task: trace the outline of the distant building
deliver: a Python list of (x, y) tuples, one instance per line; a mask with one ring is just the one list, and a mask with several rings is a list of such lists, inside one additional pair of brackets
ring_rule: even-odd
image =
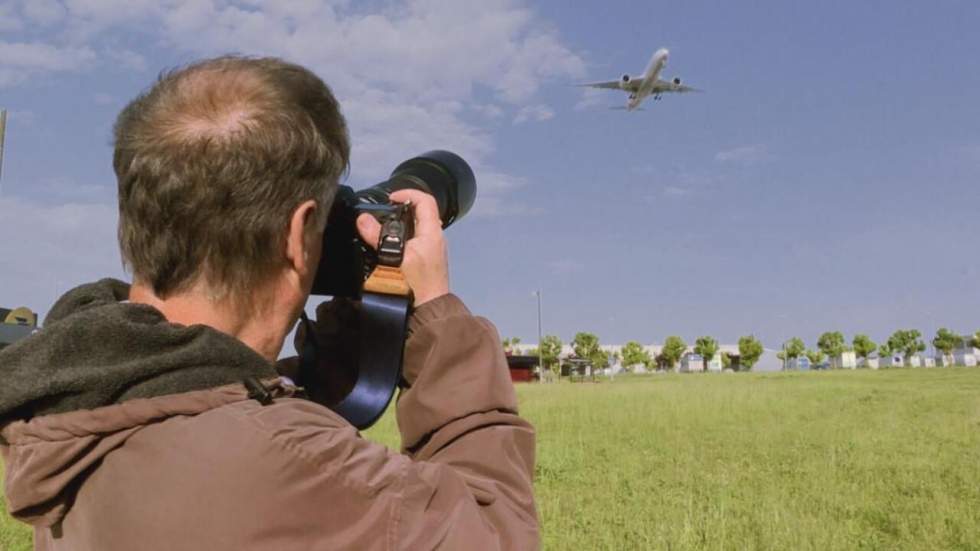
[(537, 356), (523, 356), (507, 355), (507, 361), (512, 382), (530, 382), (537, 379), (536, 370), (538, 366), (539, 360)]
[(855, 369), (857, 366), (857, 361), (855, 351), (845, 351), (839, 355), (833, 356), (829, 358), (830, 367), (834, 369)]
[(810, 370), (811, 366), (811, 362), (809, 360), (806, 356), (798, 356), (800, 357), (792, 358), (788, 359), (786, 363), (786, 370), (797, 370), (801, 371), (806, 370)]
[(715, 353), (715, 354), (711, 359), (704, 362), (706, 370), (710, 372), (721, 372), (723, 366), (721, 356), (721, 351)]
[[(783, 370), (783, 362), (777, 358), (778, 350), (764, 349), (763, 353), (751, 370), (766, 372)], [(738, 344), (721, 344), (715, 357), (708, 361), (707, 370), (713, 372), (722, 372), (722, 354), (727, 354), (735, 356), (740, 360)], [(512, 348), (514, 355), (528, 355), (531, 350), (537, 349), (537, 343), (520, 343)], [(674, 366), (679, 371), (702, 372), (705, 368), (703, 358), (696, 360), (701, 363), (696, 367), (693, 363), (685, 367), (683, 360)], [(606, 369), (600, 371), (604, 374), (617, 374), (624, 371), (620, 358), (614, 361), (610, 358), (610, 366)], [(643, 349), (649, 354), (652, 360), (656, 360), (663, 350), (662, 345), (656, 344), (643, 345)], [(562, 360), (574, 357), (574, 348), (569, 344), (563, 344), (558, 357)], [(668, 369), (668, 366), (662, 364), (652, 368), (645, 368), (639, 365), (630, 367), (633, 373), (645, 373), (655, 369)], [(621, 357), (621, 350), (623, 345), (613, 344), (609, 345), (601, 345), (601, 349), (609, 353), (615, 353)], [(688, 347), (684, 355), (693, 354), (693, 347)]]
[(977, 349), (970, 345), (964, 345), (955, 349), (953, 353), (955, 364), (969, 367), (973, 367), (977, 366), (978, 358), (980, 355), (980, 350)]
[(922, 366), (922, 357), (916, 354), (908, 358), (907, 367), (911, 367), (916, 368)]
[(705, 365), (704, 358), (700, 355), (692, 352), (688, 352), (682, 355), (679, 372), (700, 372), (704, 371)]
[(904, 367), (904, 360), (901, 354), (894, 354), (883, 356), (879, 359), (879, 365), (883, 368), (888, 367), (892, 368), (897, 367)]
[(875, 369), (879, 369), (879, 359), (877, 358), (869, 357), (860, 359), (858, 363), (858, 367), (864, 368)]
[(936, 367), (936, 358), (929, 356), (923, 356), (922, 359), (922, 367), (931, 368)]
[(563, 361), (561, 365), (561, 376), (568, 377), (574, 380), (576, 379), (583, 380), (587, 377), (594, 380), (596, 374), (591, 362), (587, 359), (573, 358), (568, 358)]

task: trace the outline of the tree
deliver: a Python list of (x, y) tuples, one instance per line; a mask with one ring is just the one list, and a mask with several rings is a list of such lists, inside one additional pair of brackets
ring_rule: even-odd
[(809, 360), (812, 368), (822, 363), (825, 357), (825, 353), (818, 348), (817, 350), (808, 349), (804, 352), (806, 356)]
[(858, 358), (862, 358), (866, 361), (871, 354), (878, 348), (877, 344), (866, 335), (862, 334), (858, 334), (853, 338), (852, 345), (856, 355)]
[(884, 358), (893, 355), (893, 350), (888, 343), (880, 345), (878, 349), (878, 353), (880, 358)]
[(622, 357), (622, 364), (624, 368), (629, 369), (636, 365), (650, 366), (651, 360), (649, 353), (643, 348), (641, 344), (635, 341), (628, 341), (623, 347), (621, 351)]
[(687, 344), (679, 336), (668, 336), (662, 348), (661, 355), (668, 369), (673, 369), (683, 355), (687, 348)]
[(572, 343), (575, 355), (579, 358), (586, 359), (591, 359), (599, 348), (599, 340), (597, 336), (593, 334), (584, 332), (580, 332), (575, 335)]
[(787, 362), (794, 360), (798, 358), (805, 353), (806, 348), (801, 338), (794, 337), (783, 343), (783, 350), (777, 353), (777, 357), (784, 362), (784, 370), (787, 366)]
[(518, 346), (522, 340), (518, 337), (514, 337), (512, 338), (507, 338), (503, 339), (502, 344), (506, 355), (515, 355), (520, 353)]
[(832, 363), (836, 361), (835, 358), (839, 358), (847, 349), (847, 345), (844, 337), (842, 333), (838, 331), (832, 332), (824, 332), (819, 338), (817, 343), (818, 349), (831, 359)]
[(599, 346), (599, 340), (597, 336), (593, 334), (584, 332), (580, 332), (575, 335), (572, 343), (575, 355), (580, 358), (589, 360), (592, 365), (594, 370), (603, 368), (609, 365), (609, 357)]
[(785, 352), (786, 358), (791, 360), (799, 357), (805, 353), (806, 348), (804, 342), (799, 337), (792, 337), (785, 345)]
[(934, 348), (943, 354), (944, 365), (948, 365), (952, 363), (949, 359), (955, 349), (963, 344), (964, 339), (946, 328), (940, 328), (932, 341)]
[(697, 338), (694, 348), (694, 352), (700, 355), (703, 359), (703, 366), (705, 371), (707, 371), (709, 361), (714, 357), (718, 350), (719, 346), (716, 340), (709, 336), (703, 336), (698, 338)]
[(541, 361), (545, 368), (550, 370), (557, 375), (560, 373), (560, 367), (559, 358), (562, 346), (562, 341), (556, 336), (550, 335), (543, 337), (539, 346), (539, 350), (541, 354)]
[(602, 348), (597, 348), (589, 359), (593, 367), (593, 373), (599, 370), (605, 369), (609, 367), (611, 362), (614, 358), (614, 354), (601, 349)]
[(732, 362), (730, 353), (726, 352), (722, 352), (721, 357), (722, 369), (731, 369), (731, 362)]
[(921, 338), (921, 333), (917, 330), (896, 330), (889, 339), (887, 343), (889, 348), (896, 353), (902, 354), (907, 365), (911, 357), (917, 353), (923, 351), (927, 348)]
[(764, 352), (763, 344), (752, 335), (740, 337), (738, 343), (740, 358), (740, 369), (750, 371)]
[(972, 347), (976, 348), (980, 348), (980, 330), (978, 330), (973, 336), (971, 340), (971, 343)]

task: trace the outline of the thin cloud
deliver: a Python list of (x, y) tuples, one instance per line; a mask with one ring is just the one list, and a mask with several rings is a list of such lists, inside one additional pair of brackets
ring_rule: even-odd
[(574, 109), (577, 111), (581, 111), (590, 109), (604, 103), (604, 97), (608, 97), (608, 91), (591, 88), (587, 88), (583, 90), (581, 99), (575, 104)]
[(0, 292), (0, 304), (8, 307), (24, 305), (42, 314), (50, 307), (58, 296), (80, 282), (110, 276), (123, 277), (116, 236), (117, 207), (112, 203), (68, 203), (57, 205), (47, 205), (15, 198), (0, 197), (0, 218), (10, 227), (24, 229), (17, 232), (18, 238), (0, 240), (0, 258), (4, 259), (4, 284)]
[(716, 162), (736, 164), (743, 166), (752, 166), (769, 160), (772, 158), (767, 148), (764, 144), (752, 144), (738, 147), (731, 149), (718, 152), (714, 158)]
[(542, 104), (532, 105), (521, 108), (513, 120), (513, 124), (517, 125), (530, 121), (542, 122), (551, 119), (556, 115), (553, 109), (546, 105)]
[[(585, 61), (563, 42), (556, 29), (520, 0), (490, 0), (479, 3), (428, 1), (398, 1), (372, 14), (343, 2), (315, 1), (279, 3), (172, 1), (165, 4), (148, 0), (87, 0), (80, 2), (40, 2), (30, 8), (8, 9), (17, 20), (45, 22), (51, 43), (0, 43), (0, 87), (18, 85), (43, 74), (111, 66), (141, 72), (148, 68), (147, 57), (158, 57), (149, 50), (120, 49), (119, 34), (139, 29), (144, 44), (202, 57), (231, 52), (277, 56), (306, 65), (324, 78), (340, 98), (352, 137), (352, 176), (360, 186), (384, 177), (402, 160), (432, 148), (452, 149), (473, 165), (481, 187), (480, 200), (498, 203), (486, 212), (507, 212), (521, 207), (508, 207), (505, 186), (484, 187), (485, 174), (504, 174), (492, 159), (496, 148), (489, 126), (506, 115), (514, 124), (548, 120), (556, 115), (551, 107), (533, 101), (543, 85), (580, 78), (585, 74)], [(109, 97), (95, 95), (96, 103), (109, 103)]]
[(44, 42), (9, 42), (0, 40), (0, 88), (9, 87), (21, 84), (34, 77), (51, 73), (64, 72), (77, 72), (89, 67), (96, 61), (96, 55), (93, 50), (87, 47), (58, 47)]

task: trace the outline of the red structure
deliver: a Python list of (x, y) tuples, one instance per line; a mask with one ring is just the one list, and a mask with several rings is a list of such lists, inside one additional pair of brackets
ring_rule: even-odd
[(531, 382), (537, 379), (537, 375), (533, 372), (538, 365), (538, 357), (534, 356), (520, 356), (508, 355), (507, 359), (511, 377), (513, 382)]

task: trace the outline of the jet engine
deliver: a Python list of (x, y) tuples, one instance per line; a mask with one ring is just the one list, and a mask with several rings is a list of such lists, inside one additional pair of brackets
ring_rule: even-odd
[(631, 78), (629, 74), (624, 74), (621, 79), (624, 84), (630, 82)]
[(678, 77), (674, 77), (672, 83), (676, 86), (680, 86), (681, 84), (681, 79)]

